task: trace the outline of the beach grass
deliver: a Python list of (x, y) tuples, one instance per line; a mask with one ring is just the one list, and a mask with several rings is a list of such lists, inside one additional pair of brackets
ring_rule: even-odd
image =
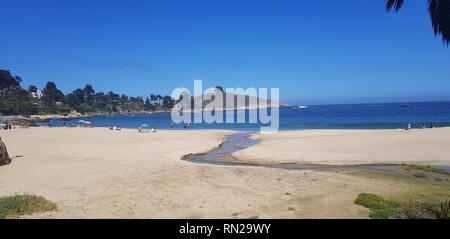
[(417, 170), (421, 171), (434, 173), (446, 175), (450, 175), (450, 172), (440, 168), (434, 168), (429, 166), (413, 165), (408, 165), (403, 168), (408, 171), (413, 170)]
[(448, 181), (448, 178), (434, 178), (434, 180), (442, 182), (443, 181)]
[(362, 193), (358, 195), (355, 201), (356, 204), (364, 206), (372, 211), (369, 215), (369, 218), (374, 219), (389, 219), (393, 218), (408, 219), (431, 219), (435, 218), (442, 219), (446, 219), (450, 218), (450, 200), (438, 203), (424, 203), (411, 200), (404, 202), (399, 202), (389, 199), (387, 199), (377, 195), (369, 193)]
[(414, 218), (446, 218), (450, 217), (448, 212), (450, 207), (449, 201), (450, 197), (450, 181), (445, 179), (439, 180), (430, 177), (424, 178), (418, 178), (412, 175), (399, 174), (387, 172), (381, 172), (366, 170), (357, 171), (357, 170), (346, 171), (347, 174), (362, 176), (376, 180), (391, 181), (403, 185), (401, 190), (394, 193), (387, 191), (388, 198), (371, 193), (362, 193), (358, 195), (354, 202), (371, 210), (371, 212), (368, 217), (374, 219), (405, 218), (405, 219)]
[(19, 195), (0, 197), (0, 219), (12, 219), (17, 218), (22, 215), (27, 215), (34, 213), (38, 213), (48, 211), (53, 211), (57, 209), (56, 203), (51, 202), (40, 196), (25, 194)]
[(424, 203), (437, 203), (446, 200), (450, 198), (450, 181), (446, 178), (438, 179), (430, 177), (422, 178), (418, 178), (412, 175), (406, 174), (401, 174), (386, 172), (381, 172), (369, 170), (350, 170), (348, 171), (342, 171), (342, 173), (357, 176), (361, 176), (373, 180), (378, 180), (392, 182), (403, 186), (397, 191), (393, 192), (389, 192), (390, 198), (396, 201), (407, 201), (411, 199), (417, 201)]
[(361, 205), (367, 208), (375, 210), (393, 208), (398, 206), (397, 203), (391, 200), (385, 199), (377, 195), (368, 193), (360, 193), (355, 201), (356, 204)]
[(369, 218), (374, 219), (388, 219), (392, 217), (394, 215), (398, 214), (398, 211), (394, 209), (388, 208), (386, 209), (377, 210), (369, 214)]

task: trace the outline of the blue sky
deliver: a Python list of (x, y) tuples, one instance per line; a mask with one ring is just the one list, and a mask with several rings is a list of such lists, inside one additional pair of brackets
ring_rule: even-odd
[(23, 78), (25, 87), (32, 84), (42, 88), (47, 81), (52, 81), (66, 93), (87, 83), (92, 84), (97, 91), (109, 91), (142, 97), (151, 93), (170, 94), (175, 87), (193, 88), (193, 79), (202, 79), (205, 86), (242, 87), (279, 87), (282, 101), (293, 104), (318, 104), (450, 100), (450, 49), (444, 47), (442, 41), (434, 37), (427, 11), (426, 0), (409, 0), (398, 14), (389, 14), (384, 12), (384, 0), (272, 1), (221, 1), (140, 1), (136, 0), (120, 1), (90, 1), (84, 0), (70, 1), (50, 0), (30, 1), (2, 1), (0, 49), (0, 69), (8, 69)]

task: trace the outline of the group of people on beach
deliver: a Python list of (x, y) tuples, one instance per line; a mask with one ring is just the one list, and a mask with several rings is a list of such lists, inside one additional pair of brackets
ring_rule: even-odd
[[(65, 120), (62, 124), (63, 127), (75, 127), (75, 124), (72, 122), (71, 122), (68, 124), (66, 124)], [(51, 127), (53, 126), (48, 125)]]
[(88, 121), (79, 122), (77, 123), (72, 121), (66, 122), (68, 121), (64, 121), (60, 122), (56, 122), (58, 123), (50, 122), (46, 125), (49, 127), (68, 127), (73, 128), (78, 127), (76, 128), (85, 127), (94, 127), (92, 123)]
[(29, 126), (21, 124), (15, 124), (9, 123), (3, 124), (5, 123), (0, 123), (0, 130), (6, 130), (23, 129), (28, 129), (29, 127)]
[[(431, 123), (421, 123), (421, 127), (422, 129), (429, 128), (434, 128), (434, 125)], [(405, 129), (406, 130), (411, 130), (412, 128), (410, 122)]]
[[(142, 128), (142, 127), (138, 127), (138, 133), (144, 133), (147, 131)], [(150, 131), (154, 133), (155, 131), (156, 133), (156, 131), (153, 127)]]
[[(183, 128), (186, 130), (190, 128), (191, 128), (191, 124), (190, 123), (186, 123), (188, 124), (183, 125)], [(174, 124), (172, 123), (170, 123), (169, 126), (169, 128), (174, 128)]]
[[(57, 123), (48, 123), (47, 126), (50, 127), (72, 127), (70, 128), (79, 127), (92, 127), (92, 125), (90, 124), (75, 124), (75, 123), (71, 121), (67, 122), (68, 121), (63, 121), (56, 124)], [(21, 124), (4, 123), (0, 123), (0, 130), (24, 129), (28, 129), (30, 127), (29, 126)], [(123, 129), (119, 126), (114, 125), (109, 127), (109, 130), (119, 130)], [(186, 130), (191, 129), (191, 125), (192, 124), (188, 123), (182, 126)], [(143, 133), (145, 132), (144, 128), (142, 126), (138, 127), (138, 133)], [(170, 128), (174, 128), (174, 124), (170, 122), (169, 127)], [(156, 132), (156, 130), (152, 128), (150, 132)], [(432, 126), (431, 122), (430, 125)]]
[[(145, 127), (139, 126), (138, 129), (138, 133), (143, 133), (147, 131), (143, 128)], [(183, 125), (183, 127), (186, 131), (187, 130), (191, 128), (191, 124), (190, 123), (186, 123), (188, 124)], [(172, 123), (170, 123), (169, 126), (169, 128), (174, 128), (174, 124)], [(155, 132), (157, 131), (153, 128), (149, 131), (154, 132)]]
[[(61, 121), (63, 122), (53, 123), (51, 122), (46, 126), (51, 127), (92, 127), (91, 123), (89, 121), (88, 123), (90, 124), (75, 124), (75, 123), (71, 121), (67, 122), (68, 121)], [(123, 129), (119, 126), (115, 125), (109, 127), (109, 130), (115, 131), (117, 130), (119, 131)], [(142, 125), (137, 128), (138, 132), (139, 133), (143, 133), (147, 132)], [(186, 130), (190, 129), (192, 124), (188, 123), (182, 126)], [(174, 124), (172, 123), (168, 124), (169, 128), (174, 128)], [(149, 131), (154, 132), (156, 132), (157, 131), (153, 128)], [(145, 125), (143, 126), (147, 127), (149, 126)]]
[(110, 126), (109, 129), (112, 130), (116, 130), (120, 131), (121, 129), (121, 127), (119, 126)]

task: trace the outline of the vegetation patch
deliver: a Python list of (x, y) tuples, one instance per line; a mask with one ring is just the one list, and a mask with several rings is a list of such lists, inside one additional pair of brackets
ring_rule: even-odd
[(389, 208), (387, 209), (383, 209), (377, 210), (369, 214), (369, 218), (374, 219), (388, 219), (392, 217), (397, 214), (398, 214), (398, 211), (394, 209)]
[(426, 178), (427, 177), (426, 174), (422, 173), (414, 173), (413, 176), (417, 178)]
[(448, 181), (448, 178), (434, 178), (434, 180), (439, 181)]
[(356, 204), (364, 206), (372, 211), (369, 215), (369, 218), (376, 219), (390, 219), (394, 218), (411, 219), (431, 219), (435, 218), (442, 219), (446, 219), (450, 218), (450, 200), (446, 200), (445, 202), (435, 203), (427, 203), (415, 202), (411, 200), (407, 202), (399, 202), (388, 199), (383, 198), (377, 195), (368, 193), (360, 193), (355, 201)]
[(404, 168), (404, 169), (408, 171), (413, 170), (417, 170), (426, 172), (430, 172), (439, 174), (448, 175), (450, 176), (450, 172), (440, 168), (435, 168), (428, 166), (413, 165), (409, 165)]
[(38, 213), (48, 211), (53, 211), (57, 209), (56, 203), (51, 202), (40, 196), (24, 194), (25, 195), (16, 195), (12, 196), (0, 197), (0, 219), (12, 219), (17, 218), (22, 215), (27, 215), (34, 213)]
[(393, 201), (385, 199), (377, 195), (368, 193), (360, 193), (355, 201), (356, 204), (361, 205), (367, 208), (375, 210), (386, 209), (397, 207), (397, 203)]

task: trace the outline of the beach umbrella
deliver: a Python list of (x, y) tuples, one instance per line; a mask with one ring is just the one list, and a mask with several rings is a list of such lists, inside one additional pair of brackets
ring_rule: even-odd
[(53, 120), (49, 122), (55, 124), (61, 123), (61, 121), (59, 120)]
[(83, 120), (79, 120), (78, 123), (85, 123), (87, 121)]
[(92, 122), (87, 121), (85, 122), (83, 123), (85, 124), (92, 124)]
[(148, 127), (150, 126), (146, 124), (142, 124), (141, 127)]
[(0, 124), (0, 127), (6, 127), (8, 125), (4, 124)]

